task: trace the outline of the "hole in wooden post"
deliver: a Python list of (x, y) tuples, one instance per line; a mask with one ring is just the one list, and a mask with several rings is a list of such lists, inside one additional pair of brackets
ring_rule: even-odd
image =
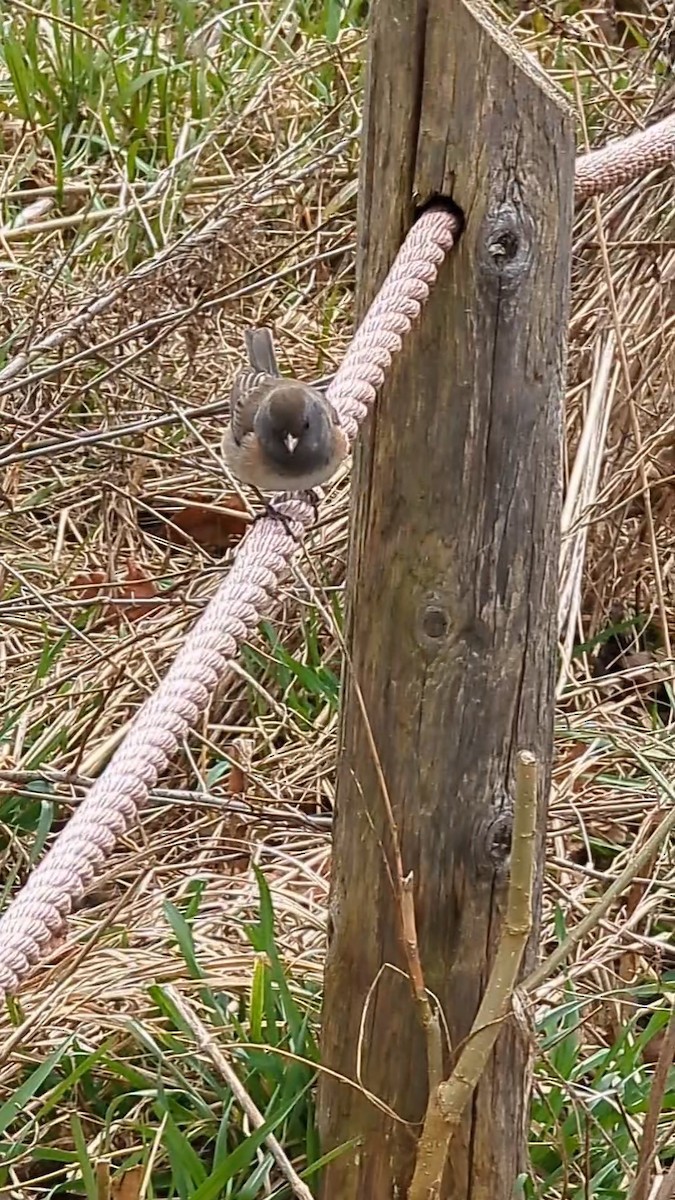
[(454, 239), (458, 241), (462, 234), (466, 223), (463, 211), (453, 200), (446, 196), (438, 194), (434, 194), (425, 201), (417, 206), (415, 210), (414, 221), (418, 220), (423, 214), (431, 210), (440, 210), (448, 212), (455, 217), (457, 224), (457, 231)]

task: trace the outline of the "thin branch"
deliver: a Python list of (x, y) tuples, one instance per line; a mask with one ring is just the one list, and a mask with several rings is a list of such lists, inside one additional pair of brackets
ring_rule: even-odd
[(438, 1195), (449, 1147), (467, 1105), (483, 1073), (510, 1007), (527, 942), (532, 928), (532, 893), (535, 863), (535, 843), (537, 804), (537, 763), (532, 753), (526, 751), (519, 753), (511, 857), (511, 871), (506, 918), (494, 963), (483, 999), (461, 1056), (450, 1078), (431, 1092), (423, 1129), (418, 1146), (417, 1161), (408, 1200), (427, 1200)]
[(615, 901), (640, 873), (644, 866), (675, 827), (675, 807), (665, 817), (637, 854), (627, 865), (600, 899), (589, 912), (574, 928), (564, 942), (553, 951), (526, 979), (522, 985), (522, 990), (528, 992), (536, 991), (546, 979), (565, 963), (573, 951), (596, 926)]
[(656, 1154), (656, 1146), (658, 1123), (662, 1108), (671, 1066), (675, 1057), (675, 1004), (673, 1004), (659, 1055), (650, 1091), (648, 1106), (643, 1129), (638, 1160), (636, 1178), (629, 1196), (629, 1200), (647, 1200), (649, 1192), (649, 1178)]
[[(265, 1118), (249, 1095), (223, 1053), (218, 1043), (193, 1010), (172, 985), (167, 985), (165, 991), (181, 1017), (192, 1033), (200, 1050), (208, 1056), (229, 1087), (242, 1110), (257, 1130), (265, 1124)], [(265, 1139), (265, 1144), (295, 1196), (302, 1200), (313, 1200), (312, 1194), (307, 1186), (299, 1177), (275, 1136), (270, 1132)]]
[(439, 1049), (435, 1037), (435, 1027), (438, 1027), (440, 1038), (440, 1026), (432, 1008), (424, 982), (417, 936), (414, 906), (412, 873), (404, 875), (399, 835), (392, 804), (362, 692), (346, 648), (343, 643), (344, 650), (347, 656), (351, 673), (351, 680), (364, 724), (367, 739), (385, 809), (388, 827), (392, 843), (394, 862), (394, 884), (397, 894), (402, 936), (410, 981), (418, 1008), (422, 1027), (431, 1039), (429, 1050), (429, 1066), (438, 1060)]

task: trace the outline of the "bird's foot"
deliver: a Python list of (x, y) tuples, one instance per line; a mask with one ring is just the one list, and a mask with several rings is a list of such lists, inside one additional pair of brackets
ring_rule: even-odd
[[(287, 533), (297, 541), (298, 539), (292, 529), (288, 517), (277, 508), (272, 501), (267, 501), (259, 492), (258, 496), (262, 504), (262, 511), (257, 514), (253, 519), (254, 523), (261, 519), (268, 518), (274, 519), (280, 521), (283, 525)], [(318, 519), (318, 512), (319, 498), (316, 492), (312, 489), (306, 489), (298, 494), (312, 507), (315, 523)]]
[(312, 489), (307, 489), (301, 493), (303, 497), (311, 506), (313, 510), (315, 524), (318, 520), (319, 495)]
[(283, 526), (286, 532), (293, 540), (298, 541), (298, 536), (294, 533), (289, 520), (272, 502), (265, 501), (262, 512), (257, 513), (253, 520), (253, 523), (267, 518), (279, 521)]

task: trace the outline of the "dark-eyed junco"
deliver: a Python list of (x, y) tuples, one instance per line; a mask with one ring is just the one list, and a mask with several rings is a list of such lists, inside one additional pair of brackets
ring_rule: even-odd
[(271, 332), (264, 327), (246, 332), (246, 346), (250, 366), (239, 371), (232, 388), (230, 424), (223, 437), (222, 450), (226, 464), (240, 481), (263, 491), (308, 491), (331, 478), (348, 452), (348, 441), (331, 404), (318, 389), (302, 382), (279, 376)]

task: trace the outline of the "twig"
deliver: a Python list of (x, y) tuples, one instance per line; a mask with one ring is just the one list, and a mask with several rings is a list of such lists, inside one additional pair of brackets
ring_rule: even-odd
[[(170, 310), (137, 323), (117, 334), (29, 374), (16, 377), (26, 364), (18, 361), (27, 356), (19, 354), (0, 373), (0, 397), (22, 388), (32, 386), (65, 370), (116, 346), (159, 330), (153, 346), (158, 344), (190, 317), (199, 312), (203, 314), (219, 308), (225, 303), (253, 294), (267, 285), (325, 261), (329, 261), (352, 250), (351, 242), (344, 242), (336, 246), (280, 269), (272, 275), (257, 278), (245, 285), (229, 290), (225, 287), (178, 309)], [(100, 307), (94, 302), (68, 324), (60, 327), (31, 348), (33, 354), (57, 348), (77, 335), (79, 331), (109, 306)], [(132, 276), (128, 276), (115, 292), (110, 304), (128, 287)], [(4, 466), (19, 459), (3, 458)], [(135, 352), (131, 361), (141, 356)], [(145, 354), (151, 346), (145, 345)]]
[[(154, 257), (142, 263), (106, 292), (92, 297), (63, 323), (42, 338), (13, 357), (0, 372), (0, 395), (7, 394), (19, 387), (27, 386), (41, 376), (40, 372), (17, 378), (38, 356), (48, 351), (59, 349), (76, 334), (109, 309), (134, 285), (196, 245), (203, 244), (215, 236), (226, 223), (236, 218), (252, 204), (259, 204), (275, 191), (268, 186), (246, 194), (248, 183), (241, 190), (241, 198), (237, 207), (227, 208), (232, 197), (220, 198), (208, 212), (196, 222), (194, 226)], [(356, 133), (323, 153), (323, 159), (336, 158)], [(286, 183), (297, 181), (316, 170), (315, 160), (299, 171), (291, 174)], [(281, 166), (287, 156), (287, 152), (282, 152), (275, 166)], [(270, 173), (270, 168), (266, 167), (259, 175)]]
[(409, 1192), (409, 1200), (427, 1200), (438, 1195), (449, 1147), (467, 1104), (481, 1077), (510, 1007), (525, 949), (532, 927), (532, 889), (534, 876), (537, 784), (536, 760), (529, 751), (519, 753), (511, 857), (511, 872), (506, 919), (488, 984), (471, 1032), (451, 1077), (431, 1092), (423, 1129), (418, 1145), (416, 1166)]
[(649, 1189), (649, 1178), (656, 1152), (657, 1129), (668, 1081), (669, 1071), (675, 1057), (675, 1003), (671, 1009), (670, 1016), (654, 1073), (642, 1135), (638, 1160), (636, 1177), (628, 1200), (647, 1200)]
[(434, 1078), (440, 1083), (442, 1068), (442, 1041), (439, 1017), (434, 1012), (425, 986), (419, 950), (415, 916), (412, 872), (404, 874), (398, 829), (389, 793), (361, 688), (356, 678), (347, 648), (343, 641), (343, 648), (351, 673), (351, 680), (364, 724), (367, 739), (385, 809), (386, 818), (393, 849), (393, 879), (399, 906), (402, 937), (409, 977), (427, 1043), (427, 1059), (430, 1087)]
[[(192, 1009), (172, 985), (167, 985), (165, 991), (179, 1014), (194, 1036), (200, 1050), (207, 1054), (229, 1087), (242, 1110), (257, 1130), (265, 1124), (265, 1118), (252, 1100), (214, 1038)], [(301, 1200), (313, 1200), (312, 1194), (307, 1186), (299, 1177), (275, 1136), (270, 1132), (265, 1138), (265, 1142), (281, 1173), (289, 1185), (294, 1195)]]
[[(284, 804), (265, 804), (261, 801), (227, 793), (220, 795), (207, 791), (156, 787), (149, 790), (149, 802), (212, 810), (240, 816), (249, 820), (265, 820), (278, 822), (283, 814), (283, 820), (303, 828), (330, 831), (333, 816), (303, 812)], [(58, 786), (66, 786), (85, 792), (96, 782), (92, 776), (46, 768), (39, 770), (19, 770), (2, 768), (0, 772), (0, 796), (9, 789), (2, 785), (12, 785), (11, 790), (16, 794), (35, 799), (36, 792), (27, 785), (37, 782), (46, 782)], [(81, 797), (73, 797), (71, 802), (74, 806), (81, 802)]]
[(671, 1166), (667, 1174), (663, 1179), (657, 1194), (654, 1200), (671, 1200), (675, 1195), (675, 1161)]
[[(663, 820), (638, 853), (627, 865), (600, 899), (589, 912), (574, 928), (564, 942), (553, 951), (526, 979), (521, 986), (523, 991), (534, 992), (559, 967), (566, 962), (572, 952), (595, 927), (617, 898), (641, 871), (644, 866), (675, 827), (675, 806)], [(663, 776), (650, 764), (651, 774), (660, 776), (669, 794), (673, 798), (672, 790)]]

